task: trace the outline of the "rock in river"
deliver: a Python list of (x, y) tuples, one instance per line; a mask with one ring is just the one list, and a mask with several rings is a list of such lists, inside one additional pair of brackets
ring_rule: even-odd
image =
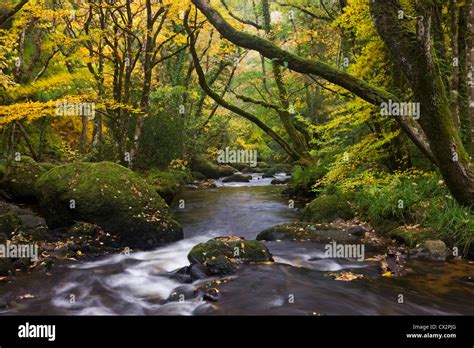
[(246, 240), (242, 238), (233, 236), (227, 237), (217, 237), (212, 239), (205, 243), (201, 243), (193, 247), (188, 256), (188, 260), (192, 263), (191, 267), (196, 264), (201, 265), (207, 275), (224, 275), (234, 273), (240, 262), (262, 262), (273, 261), (272, 256), (267, 247), (261, 242), (254, 240)]
[(182, 239), (182, 227), (172, 219), (167, 205), (154, 188), (132, 171), (115, 163), (107, 162), (92, 163), (76, 162), (55, 167), (40, 177), (37, 183), (39, 201), (48, 225), (51, 229), (73, 225), (77, 221), (81, 221), (96, 224), (115, 236), (120, 246), (133, 248), (148, 249), (160, 244)]

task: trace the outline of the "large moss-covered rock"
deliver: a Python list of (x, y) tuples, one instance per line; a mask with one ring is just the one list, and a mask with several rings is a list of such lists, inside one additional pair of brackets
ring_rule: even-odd
[(204, 175), (206, 178), (211, 179), (218, 179), (220, 176), (219, 170), (218, 166), (214, 164), (205, 158), (201, 156), (200, 156), (193, 158), (191, 162), (191, 167), (192, 171), (198, 172)]
[(131, 170), (117, 164), (108, 162), (90, 163), (76, 162), (55, 167), (43, 175), (38, 181), (37, 185), (39, 201), (49, 227), (54, 228), (71, 226), (76, 221), (80, 221), (97, 224), (116, 237), (119, 245), (144, 249), (168, 242), (174, 241), (182, 238), (182, 230), (178, 223), (171, 218), (168, 207), (153, 187)]
[(338, 193), (337, 194), (327, 195), (323, 195), (316, 198), (305, 207), (302, 217), (304, 221), (319, 222), (331, 222), (337, 219), (349, 220), (354, 217), (354, 213), (349, 203), (351, 199), (351, 194)]
[(237, 169), (229, 165), (222, 165), (218, 167), (219, 175), (221, 177), (225, 177), (230, 176), (234, 174), (239, 171)]
[(25, 156), (21, 156), (20, 161), (12, 161), (0, 185), (1, 188), (18, 199), (31, 199), (37, 197), (36, 183), (39, 177), (47, 171), (48, 169), (34, 161), (31, 157)]
[(208, 275), (229, 274), (233, 273), (236, 269), (239, 262), (262, 262), (273, 261), (272, 255), (264, 244), (255, 240), (246, 240), (242, 238), (233, 236), (227, 237), (217, 237), (212, 239), (205, 243), (201, 243), (193, 247), (187, 256), (192, 265), (199, 264), (203, 266)]

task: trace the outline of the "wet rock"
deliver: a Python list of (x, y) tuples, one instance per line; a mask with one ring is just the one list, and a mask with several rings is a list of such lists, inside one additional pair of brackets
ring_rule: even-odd
[(190, 266), (190, 271), (191, 279), (194, 280), (202, 279), (207, 277), (206, 270), (206, 268), (200, 263), (195, 263)]
[(233, 274), (237, 270), (238, 266), (236, 261), (224, 255), (220, 255), (216, 257), (212, 257), (205, 262), (205, 267), (208, 275), (226, 275)]
[(272, 185), (285, 185), (289, 183), (290, 183), (290, 178), (285, 178), (281, 179), (273, 179), (271, 182)]
[(274, 175), (275, 174), (269, 173), (264, 173), (262, 176), (262, 178), (275, 178)]
[(389, 247), (384, 258), (380, 262), (380, 266), (382, 275), (387, 277), (394, 276), (401, 276), (406, 274), (406, 263), (400, 251), (393, 247)]
[(14, 204), (5, 202), (0, 202), (0, 214), (7, 213), (15, 213), (21, 221), (24, 226), (29, 229), (45, 226), (46, 228), (46, 223), (45, 219), (34, 212), (30, 209), (22, 208)]
[(204, 300), (213, 301), (211, 302), (216, 302), (219, 300), (220, 294), (219, 290), (216, 288), (210, 288), (205, 290), (203, 297)]
[(221, 177), (225, 177), (230, 176), (238, 172), (239, 171), (235, 168), (229, 165), (223, 165), (218, 167), (219, 175)]
[(226, 183), (233, 182), (250, 182), (252, 178), (252, 176), (248, 175), (238, 174), (234, 174), (230, 176), (222, 180)]
[(348, 228), (348, 233), (349, 233), (356, 236), (360, 236), (360, 237), (364, 235), (366, 231), (367, 230), (363, 227), (359, 225), (355, 225)]
[(416, 254), (412, 256), (412, 258), (427, 259), (431, 260), (444, 261), (452, 255), (444, 242), (440, 240), (426, 240), (423, 244), (416, 249)]
[(172, 291), (167, 301), (172, 302), (182, 302), (186, 300), (190, 300), (196, 297), (197, 296), (197, 292), (195, 288), (193, 286), (189, 285), (184, 285), (176, 288)]
[[(264, 244), (258, 241), (252, 240), (246, 240), (242, 238), (233, 236), (227, 237), (217, 237), (205, 243), (201, 243), (192, 248), (188, 256), (191, 266), (192, 272), (198, 272), (197, 276), (201, 277), (203, 272), (207, 275), (225, 275), (234, 273), (240, 262), (258, 262), (273, 261), (272, 255)], [(201, 266), (193, 266), (198, 264)], [(192, 267), (196, 267), (194, 271)]]
[(185, 283), (191, 283), (192, 281), (190, 273), (190, 268), (189, 266), (185, 266), (172, 273), (171, 278), (177, 280), (178, 282)]
[(69, 227), (77, 221), (83, 221), (100, 226), (116, 238), (120, 246), (141, 249), (149, 249), (160, 244), (178, 240), (182, 238), (182, 229), (178, 223), (171, 218), (169, 208), (153, 187), (131, 170), (117, 164), (108, 162), (90, 163), (76, 162), (55, 167), (42, 176), (37, 183), (39, 202), (50, 228)]

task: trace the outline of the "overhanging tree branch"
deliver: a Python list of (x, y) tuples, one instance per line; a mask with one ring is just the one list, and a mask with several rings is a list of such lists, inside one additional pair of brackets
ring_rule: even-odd
[(196, 72), (198, 76), (198, 80), (201, 87), (212, 99), (225, 108), (249, 120), (260, 128), (272, 138), (295, 160), (299, 160), (300, 156), (291, 148), (291, 146), (272, 129), (255, 116), (220, 97), (219, 95), (208, 86), (204, 73), (200, 64), (199, 59), (195, 47), (195, 37), (188, 25), (188, 21), (189, 11), (185, 12), (184, 25), (188, 34), (189, 44), (191, 54)]
[[(257, 51), (267, 58), (276, 60), (281, 64), (286, 66), (293, 71), (305, 74), (313, 74), (321, 77), (352, 92), (361, 98), (372, 104), (380, 106), (381, 104), (390, 100), (394, 101), (398, 101), (397, 97), (391, 93), (385, 90), (374, 86), (347, 73), (322, 62), (301, 57), (280, 48), (268, 40), (237, 30), (232, 26), (210, 5), (208, 0), (191, 0), (196, 7), (205, 15), (210, 22), (219, 32), (225, 38), (238, 46)], [(410, 117), (396, 117), (395, 119), (408, 136), (427, 157), (435, 164), (437, 160), (433, 154), (425, 135), (423, 131), (415, 120)]]

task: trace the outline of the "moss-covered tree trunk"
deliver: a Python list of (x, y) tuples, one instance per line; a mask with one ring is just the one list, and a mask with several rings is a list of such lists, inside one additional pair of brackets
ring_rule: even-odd
[(469, 30), (468, 25), (468, 18), (469, 4), (470, 0), (462, 2), (459, 7), (458, 26), (458, 46), (459, 68), (458, 91), (458, 102), (459, 118), (461, 126), (461, 137), (466, 148), (472, 156), (474, 148), (471, 148), (471, 121), (469, 117), (469, 100), (468, 96), (469, 90), (468, 83), (468, 73), (467, 60), (468, 56), (467, 47)]
[(470, 126), (468, 139), (470, 140), (469, 148), (471, 153), (474, 157), (474, 0), (468, 0), (467, 3), (468, 7), (467, 11), (468, 15), (468, 23), (467, 28), (469, 29), (467, 41), (467, 64), (468, 72), (467, 70), (468, 80), (468, 96), (469, 118), (469, 126)]
[[(470, 159), (463, 145), (454, 123), (449, 101), (449, 92), (443, 82), (435, 52), (432, 46), (431, 25), (432, 1), (418, 1), (416, 8), (416, 16), (409, 14), (409, 9), (404, 9), (398, 0), (389, 0), (379, 1), (371, 0), (370, 5), (373, 18), (377, 29), (392, 55), (394, 61), (401, 69), (407, 78), (414, 95), (414, 101), (420, 103), (421, 114), (419, 122), (428, 140), (440, 171), (448, 187), (455, 198), (461, 203), (467, 205), (474, 205), (474, 175), (470, 166)], [(400, 11), (404, 11), (406, 15), (400, 16)]]
[[(271, 62), (273, 76), (278, 90), (279, 103), (281, 107), (278, 111), (279, 118), (295, 150), (300, 157), (305, 157), (309, 158), (308, 151), (304, 137), (296, 128), (292, 119), (294, 117), (290, 111), (291, 107), (287, 89), (284, 82), (280, 64), (276, 61)], [(275, 36), (271, 26), (269, 0), (262, 0), (261, 4), (264, 21), (264, 25), (263, 25), (265, 32), (269, 39), (271, 39)]]

